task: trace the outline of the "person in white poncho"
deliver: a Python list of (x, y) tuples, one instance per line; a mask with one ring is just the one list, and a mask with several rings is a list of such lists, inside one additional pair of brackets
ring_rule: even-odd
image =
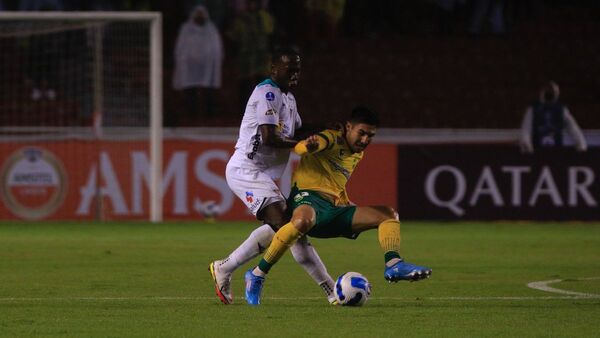
[(204, 6), (198, 5), (192, 10), (188, 20), (181, 27), (176, 41), (175, 52), (175, 69), (173, 79), (173, 89), (183, 91), (185, 99), (185, 111), (194, 118), (198, 118), (201, 114), (201, 106), (200, 99), (203, 95), (203, 105), (206, 115), (216, 115), (216, 91), (221, 87), (222, 77), (222, 64), (224, 57), (223, 43), (218, 29), (210, 19), (208, 11)]

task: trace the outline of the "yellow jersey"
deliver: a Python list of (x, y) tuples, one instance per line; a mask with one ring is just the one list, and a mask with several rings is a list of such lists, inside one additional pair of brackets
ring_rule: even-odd
[(317, 134), (319, 137), (319, 150), (312, 153), (306, 153), (301, 156), (300, 164), (294, 172), (293, 177), (293, 183), (298, 189), (305, 190), (310, 190), (324, 193), (334, 198), (333, 204), (338, 205), (346, 205), (350, 203), (346, 189), (346, 185), (357, 165), (363, 156), (363, 152), (353, 153), (349, 147), (345, 139), (342, 131), (334, 130), (326, 130)]

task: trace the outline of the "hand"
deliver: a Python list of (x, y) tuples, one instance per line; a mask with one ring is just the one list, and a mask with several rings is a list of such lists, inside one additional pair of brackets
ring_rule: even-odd
[(311, 135), (305, 139), (305, 144), (307, 148), (309, 153), (315, 152), (318, 148), (319, 144), (317, 135)]

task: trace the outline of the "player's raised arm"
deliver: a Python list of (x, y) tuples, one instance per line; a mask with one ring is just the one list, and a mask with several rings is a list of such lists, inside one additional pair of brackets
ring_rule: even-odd
[(294, 148), (294, 152), (300, 156), (307, 153), (313, 153), (321, 151), (327, 147), (329, 143), (328, 139), (322, 134), (315, 134), (317, 135), (312, 135), (301, 141), (296, 144)]

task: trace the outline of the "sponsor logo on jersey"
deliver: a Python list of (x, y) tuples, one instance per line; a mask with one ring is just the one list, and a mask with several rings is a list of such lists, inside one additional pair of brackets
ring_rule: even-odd
[(249, 208), (254, 214), (257, 214), (259, 210), (258, 208), (261, 206), (263, 198), (258, 198), (253, 201), (255, 202), (252, 202)]
[(253, 202), (253, 198), (254, 196), (253, 192), (251, 192), (247, 191), (246, 194), (246, 200), (248, 203), (252, 203)]
[(252, 152), (248, 153), (246, 155), (248, 159), (253, 160), (256, 154), (261, 143), (261, 135), (259, 131), (257, 131), (257, 135), (256, 133), (252, 138)]
[(309, 196), (309, 193), (307, 192), (300, 192), (294, 196), (294, 200), (296, 203), (299, 202), (305, 197)]
[(50, 152), (44, 149), (36, 147), (26, 147), (18, 150), (11, 154), (4, 164), (0, 173), (0, 194), (6, 205), (13, 213), (24, 219), (41, 219), (53, 213), (63, 203), (67, 188), (67, 182), (65, 170), (62, 163)]
[(339, 172), (343, 175), (344, 175), (346, 179), (349, 179), (351, 174), (349, 170), (345, 169), (342, 165), (342, 164), (336, 162), (336, 161), (329, 159), (328, 160), (328, 161), (333, 171), (335, 171)]
[(268, 102), (269, 101), (273, 101), (275, 100), (275, 96), (273, 92), (267, 92), (265, 96)]
[(271, 109), (270, 109), (266, 111), (265, 114), (267, 116), (275, 115), (276, 114), (275, 110)]

